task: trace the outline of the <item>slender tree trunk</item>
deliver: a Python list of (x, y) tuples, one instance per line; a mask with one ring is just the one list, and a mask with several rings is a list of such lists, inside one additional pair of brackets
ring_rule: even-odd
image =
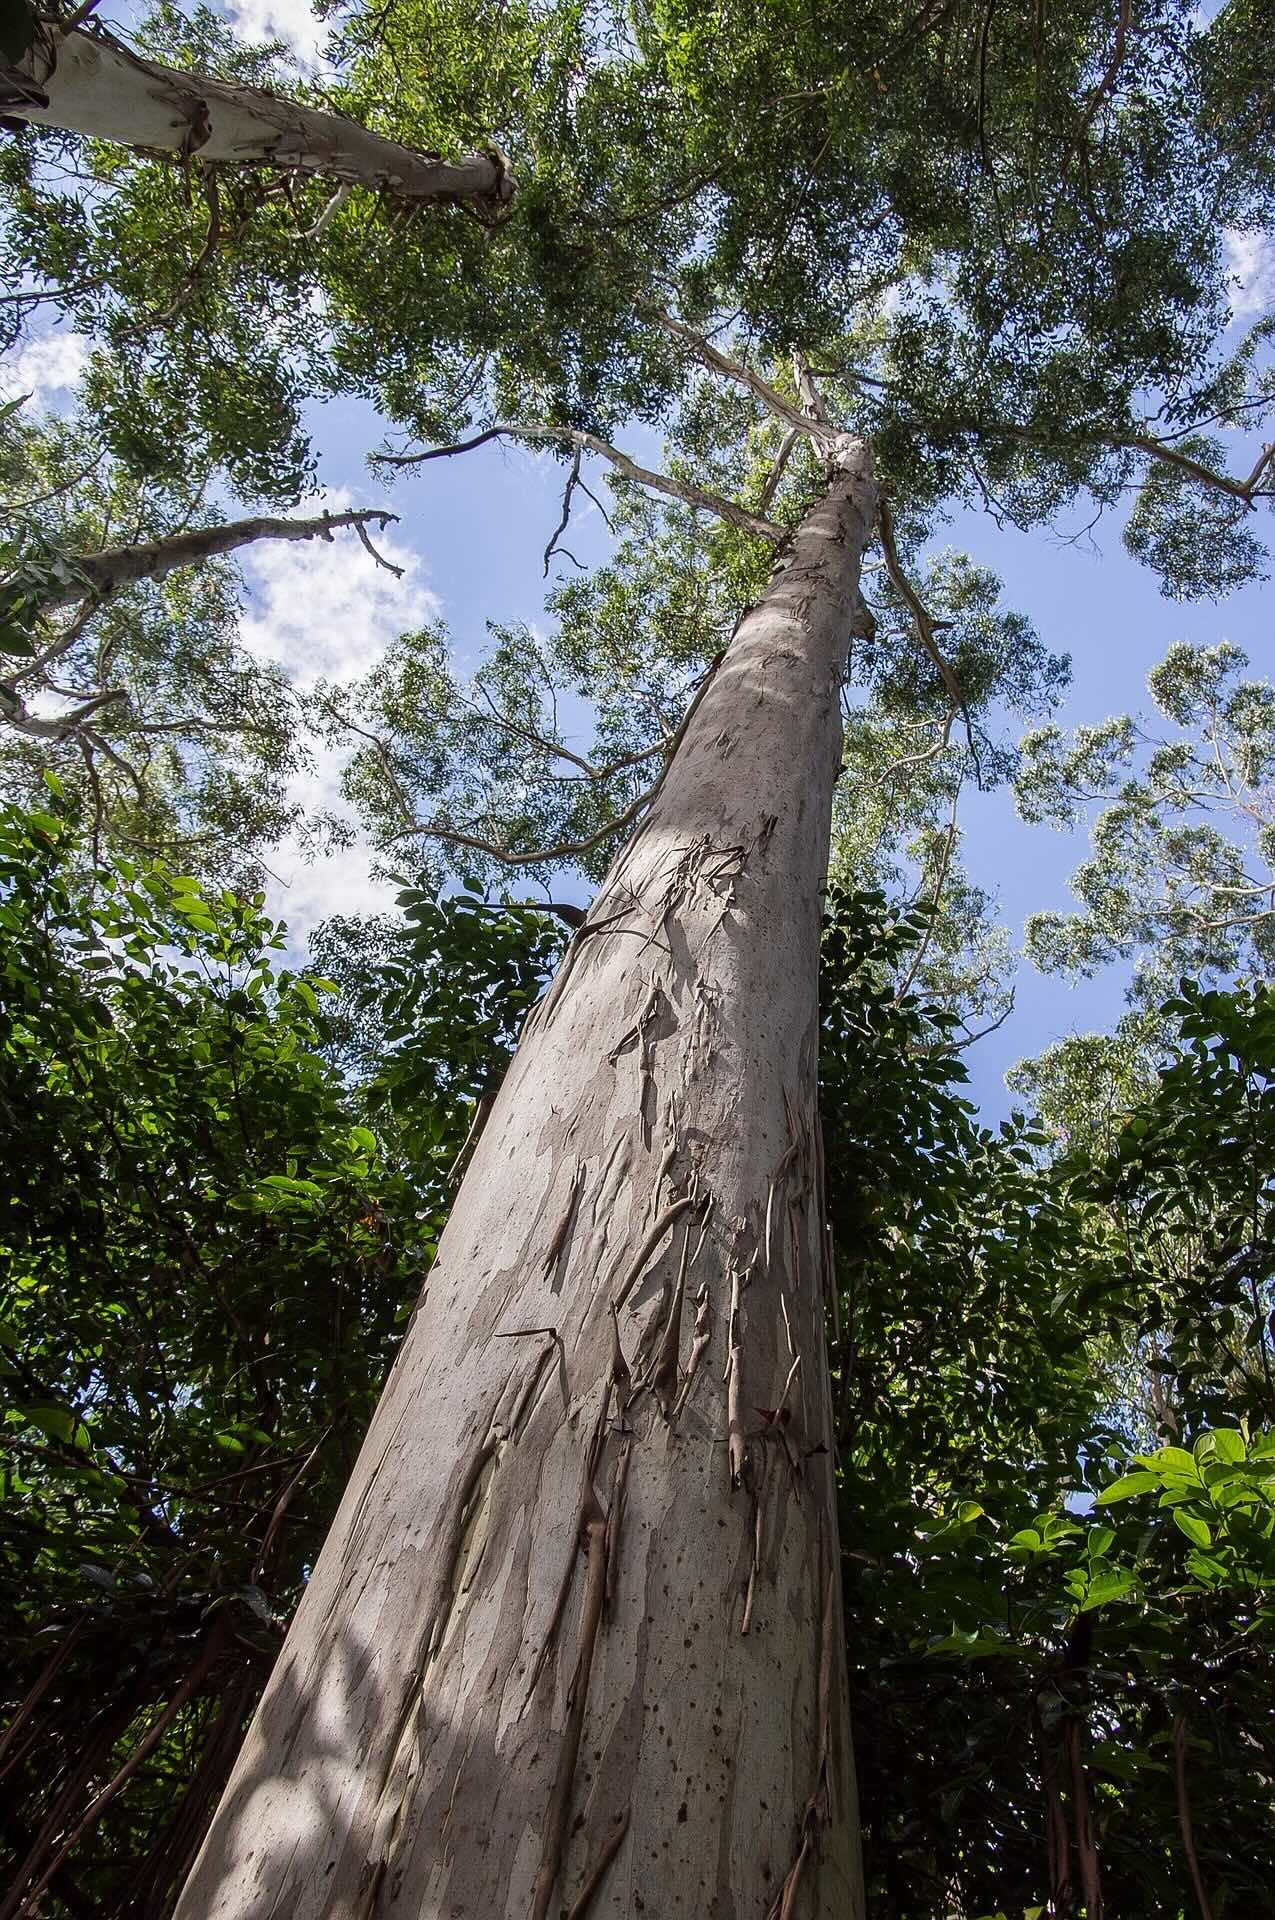
[(299, 105), (263, 89), (227, 83), (202, 74), (166, 68), (142, 58), (106, 34), (45, 28), (18, 69), (0, 77), (0, 109), (6, 116), (78, 132), (121, 145), (234, 164), (266, 165), (387, 192), (397, 200), (421, 203), (460, 200), (473, 204), (491, 218), (499, 215), (513, 195), (513, 181), (495, 152), (448, 161), (404, 147), (340, 115)]
[(818, 931), (841, 735), (839, 696), (875, 496), (866, 449), (848, 439), (830, 451), (831, 478), (704, 691), (644, 823), (618, 858), (550, 993), (533, 1015), (464, 1181), (436, 1263), (346, 1495), (178, 1912), (181, 1920), (364, 1920), (623, 1915), (858, 1920), (863, 1908), (846, 1699), (824, 1330), (828, 1266), (815, 1107)]

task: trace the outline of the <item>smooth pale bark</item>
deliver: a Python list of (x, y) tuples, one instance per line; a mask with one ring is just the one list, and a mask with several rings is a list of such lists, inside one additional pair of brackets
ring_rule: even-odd
[(363, 528), (371, 521), (383, 527), (398, 517), (381, 510), (357, 510), (326, 514), (303, 520), (258, 516), (168, 536), (149, 542), (101, 550), (95, 553), (74, 556), (77, 578), (55, 584), (41, 597), (44, 608), (79, 602), (90, 594), (102, 600), (144, 579), (160, 580), (175, 570), (195, 565), (261, 541), (303, 541), (317, 538), (330, 539), (335, 530), (351, 527)]
[(841, 755), (840, 692), (875, 496), (867, 451), (845, 439), (829, 449), (832, 475), (701, 696), (645, 821), (621, 854), (526, 1033), (473, 1158), (405, 1345), (214, 1824), (178, 1907), (178, 1920), (581, 1919), (581, 1915), (859, 1920), (863, 1910), (844, 1671), (824, 1328), (829, 1278), (816, 1107), (817, 949), (833, 790)]
[[(513, 196), (513, 181), (498, 154), (479, 154), (448, 161), (396, 144), (339, 115), (302, 106), (263, 89), (231, 84), (201, 74), (170, 69), (140, 57), (112, 38), (76, 30), (63, 37), (54, 31), (42, 35), (16, 71), (20, 84), (4, 83), (0, 108), (7, 117), (78, 132), (124, 146), (198, 156), (204, 161), (277, 167), (387, 192), (400, 201), (421, 202), (464, 200), (496, 218)], [(19, 98), (22, 79), (30, 80), (33, 98)]]

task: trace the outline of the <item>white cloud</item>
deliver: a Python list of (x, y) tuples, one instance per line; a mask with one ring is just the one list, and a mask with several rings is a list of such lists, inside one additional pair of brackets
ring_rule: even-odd
[[(271, 876), (267, 884), (267, 910), (274, 918), (287, 922), (290, 948), (302, 953), (316, 924), (332, 916), (374, 913), (392, 909), (398, 886), (373, 876), (374, 853), (362, 840), (318, 854), (307, 851), (298, 839), (290, 836), (266, 856)], [(347, 756), (344, 749), (321, 745), (314, 747), (313, 764), (290, 783), (290, 795), (311, 817), (323, 811), (350, 818), (340, 790), (340, 772)]]
[(84, 336), (70, 331), (51, 333), (30, 341), (5, 361), (0, 369), (0, 383), (9, 395), (30, 394), (38, 407), (47, 405), (51, 395), (67, 393), (76, 386), (88, 363), (92, 343)]
[(317, 18), (308, 0), (240, 0), (229, 7), (230, 19), (237, 32), (245, 39), (256, 42), (283, 41), (304, 66), (318, 65), (320, 51), (328, 36), (329, 25)]
[(1275, 302), (1275, 237), (1264, 232), (1228, 229), (1225, 234), (1228, 273), (1232, 276), (1231, 310), (1233, 320), (1251, 318), (1268, 310)]
[[(438, 615), (442, 602), (424, 582), (422, 561), (393, 529), (373, 535), (378, 551), (404, 572), (400, 580), (376, 565), (351, 531), (336, 532), (331, 542), (263, 544), (247, 551), (244, 564), (253, 599), (240, 628), (241, 641), (258, 657), (282, 665), (294, 684), (304, 690), (320, 679), (346, 681), (366, 672), (395, 637)], [(373, 853), (362, 843), (311, 858), (290, 838), (268, 857), (275, 878), (268, 887), (268, 910), (288, 923), (292, 944), (300, 948), (315, 924), (333, 914), (376, 912), (392, 907), (396, 887), (372, 877)], [(340, 748), (318, 747), (312, 765), (292, 783), (291, 794), (310, 815), (326, 810), (349, 817), (340, 793), (340, 774), (346, 755)], [(330, 490), (306, 512), (346, 510), (355, 503), (348, 490)]]
[[(299, 688), (308, 689), (319, 679), (346, 680), (367, 671), (391, 639), (439, 615), (440, 598), (423, 583), (421, 561), (393, 528), (371, 534), (379, 553), (404, 570), (401, 580), (377, 565), (351, 530), (337, 531), (330, 542), (264, 543), (248, 550), (244, 566), (254, 601), (241, 626), (241, 641), (259, 657), (280, 664)], [(325, 509), (340, 513), (355, 504), (348, 490), (329, 490), (318, 503), (306, 507), (307, 517)]]

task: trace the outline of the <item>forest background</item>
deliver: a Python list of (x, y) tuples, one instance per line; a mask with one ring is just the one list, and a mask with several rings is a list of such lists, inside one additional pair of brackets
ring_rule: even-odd
[[(955, 871), (956, 835), (927, 814), (892, 866), (841, 860), (825, 937), (823, 1102), (845, 1325), (832, 1333), (851, 1655), (871, 1910), (890, 1915), (1251, 1911), (1269, 1875), (1269, 1564), (1271, 1012), (1263, 981), (1270, 901), (1214, 963), (1136, 911), (1044, 976), (1019, 966), (1008, 1013), (988, 905), (1015, 940), (1028, 913), (1066, 912), (1096, 803), (1057, 797), (1068, 783), (1088, 789), (1093, 760), (1064, 776), (1040, 745), (1015, 767), (1026, 802), (1068, 829), (1018, 823), (1007, 785), (961, 783), (959, 857), (967, 877), (943, 947), (926, 882)], [(92, 1071), (59, 1089), (13, 1191), (10, 1439), (17, 1504), (6, 1595), (20, 1677), (6, 1763), (22, 1786), (5, 1920), (52, 1898), (70, 1912), (168, 1911), (190, 1862), (440, 1229), (471, 1128), (559, 948), (560, 926), (467, 907), (436, 871), (405, 899), (407, 922), (364, 943), (323, 922), (399, 900), (401, 883), (375, 875), (357, 826), (303, 860), (289, 808), (346, 810), (331, 740), (269, 796), (284, 840), (262, 843), (267, 911), (288, 921), (286, 945), (254, 908), (157, 868), (143, 897), (127, 874), (84, 896), (85, 812), (59, 787), (5, 819), (8, 1102), (56, 1069), (71, 1031)], [(337, 398), (302, 411), (323, 458), (303, 511), (393, 508), (371, 555), (348, 541), (250, 550), (240, 642), (302, 689), (370, 673), (402, 631), (446, 619), (461, 674), (482, 658), (485, 621), (540, 629), (542, 571), (572, 581), (571, 562), (543, 560), (562, 503), (563, 461), (502, 442), (390, 482), (361, 463), (387, 429), (369, 404)], [(1021, 609), (1039, 635), (1038, 684), (1062, 695), (1047, 719), (1070, 729), (1150, 706), (1145, 677), (1176, 642), (1244, 647), (1259, 679), (1232, 716), (1245, 801), (1227, 822), (1263, 858), (1272, 730), (1261, 578), (1196, 533), (1168, 556), (1167, 593), (1122, 550), (1120, 498), (1096, 524), (1020, 532), (966, 512), (908, 549), (909, 568), (954, 545), (1000, 577), (973, 609), (993, 643), (1001, 608)], [(157, 1341), (174, 1366), (161, 1394), (129, 1338), (103, 1339), (101, 1309), (130, 1329), (155, 1311), (144, 1284), (191, 1183), (204, 1196)], [(1132, 979), (1148, 1024), (1123, 1052), (1061, 1050), (1045, 1079), (1019, 1080), (1041, 1111), (1000, 1133), (1003, 1067), (1084, 1026), (1115, 1028)], [(89, 352), (80, 336), (38, 324), (7, 365), (11, 391), (70, 415)], [(1272, 246), (1261, 230), (1226, 236), (1233, 351), (1272, 300)], [(113, 1169), (105, 1229), (47, 1209), (74, 1140)], [(267, 1299), (296, 1316), (295, 1369), (256, 1404), (241, 1385), (272, 1339)], [(1244, 669), (1190, 654), (1176, 724), (1207, 730), (1210, 673)], [(566, 543), (588, 569), (612, 556), (600, 507), (578, 497)], [(128, 1676), (80, 1744), (76, 1693), (122, 1658)], [(131, 980), (80, 974), (73, 957), (103, 939), (131, 955)], [(973, 999), (994, 1029), (967, 1051), (952, 1046), (951, 1007)], [(631, 420), (612, 437), (645, 465), (660, 466), (660, 436)], [(1024, 717), (997, 696), (977, 719), (989, 742), (1006, 743)], [(587, 710), (563, 695), (563, 740), (588, 753)], [(1247, 417), (1223, 445), (1233, 471), (1254, 464)], [(1161, 883), (1178, 849), (1160, 832), (1142, 852)], [(307, 61), (320, 35), (254, 15), (246, 29), (286, 26)], [(131, 1131), (139, 1061), (147, 1066), (147, 1127)], [(269, 1492), (253, 1504), (226, 1486), (260, 1469)], [(221, 1041), (251, 1030), (252, 1074)], [(551, 888), (559, 903), (588, 898), (579, 874)], [(340, 1458), (316, 1464), (340, 1407)], [(212, 1281), (234, 1265), (245, 1292), (228, 1300)], [(233, 492), (214, 476), (205, 501), (232, 511)], [(44, 1537), (34, 1590), (27, 1579), (32, 1528)], [(1046, 653), (1074, 661), (1070, 690)], [(1215, 571), (1183, 584), (1201, 551)], [(583, 475), (606, 502), (603, 465)]]

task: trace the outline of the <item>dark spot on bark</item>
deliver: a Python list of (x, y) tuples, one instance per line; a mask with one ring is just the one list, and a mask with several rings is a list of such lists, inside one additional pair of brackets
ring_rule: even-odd
[(678, 1824), (686, 1824), (688, 1817), (688, 1807), (686, 1801), (682, 1801), (678, 1811), (677, 1818)]

